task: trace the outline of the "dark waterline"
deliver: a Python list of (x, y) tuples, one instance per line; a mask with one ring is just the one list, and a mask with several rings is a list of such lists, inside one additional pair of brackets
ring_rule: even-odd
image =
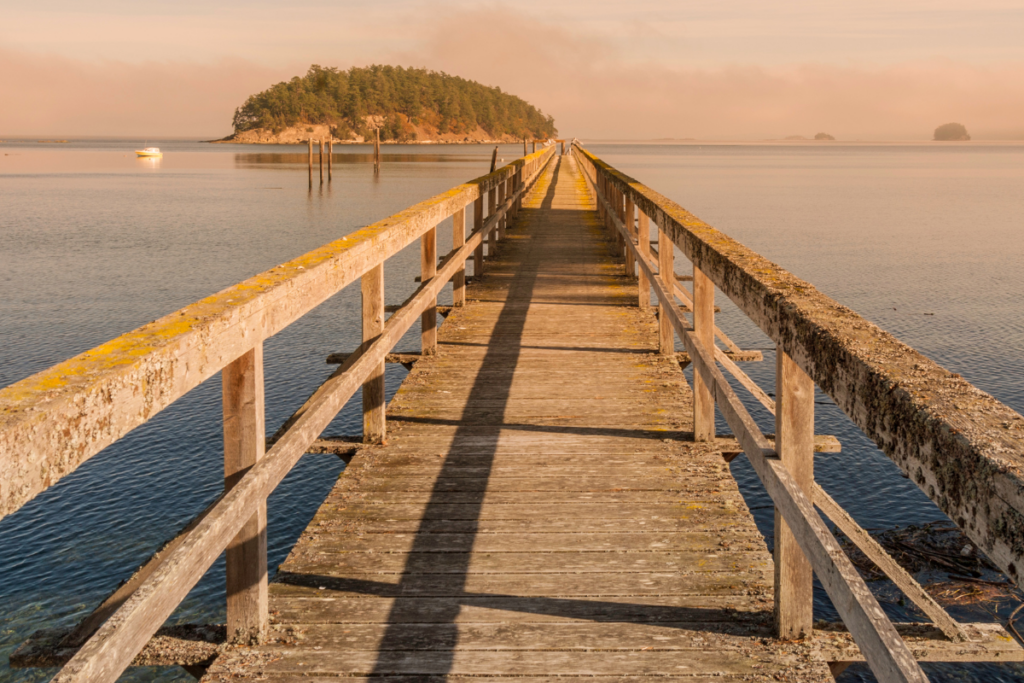
[[(28, 142), (0, 144), (0, 348), (1, 387), (488, 170), (490, 146), (386, 146), (382, 174), (374, 179), (367, 162), (369, 147), (335, 147), (334, 181), (320, 188), (316, 164), (312, 191), (307, 186), (306, 149), (148, 141), (166, 153), (158, 163), (133, 158), (142, 141), (86, 141), (54, 146)], [(1024, 149), (1020, 147), (592, 146), (594, 152), (855, 310), (1018, 411), (1024, 409), (1024, 327), (1021, 222), (1024, 206)], [(0, 523), (0, 598), (0, 681), (47, 680), (53, 671), (9, 671), (7, 655), (34, 629), (73, 624), (221, 490), (222, 482), (219, 380), (213, 379)], [(817, 456), (818, 481), (867, 528), (941, 520), (942, 514), (822, 395), (816, 431), (839, 436), (844, 453)], [(359, 339), (359, 288), (348, 288), (266, 344), (267, 424), (273, 430), (327, 376), (326, 354), (352, 349)], [(306, 456), (269, 500), (270, 567), (280, 563), (344, 466), (333, 456)], [(720, 326), (745, 348), (765, 348), (765, 362), (744, 368), (769, 392), (773, 387), (774, 358), (769, 341), (721, 296)], [(223, 561), (210, 570), (172, 619), (179, 622), (223, 620)], [(419, 246), (413, 245), (385, 266), (388, 303), (398, 303), (414, 289)], [(933, 680), (1016, 680), (1024, 675), (1021, 666), (928, 667)], [(770, 545), (771, 505), (744, 458), (732, 467)], [(359, 434), (358, 395), (327, 430), (332, 434)], [(179, 669), (129, 671), (124, 680), (192, 680)], [(816, 594), (816, 618), (836, 618), (825, 594)], [(389, 397), (406, 373), (398, 366), (388, 366)], [(439, 230), (439, 254), (450, 250), (450, 221)], [(772, 418), (751, 401), (751, 411), (769, 432)], [(851, 669), (842, 680), (872, 680), (862, 667)], [(498, 152), (508, 162), (521, 154), (521, 146), (509, 145)], [(416, 351), (419, 340), (411, 333), (399, 349)], [(905, 609), (885, 604), (893, 618), (907, 619)]]

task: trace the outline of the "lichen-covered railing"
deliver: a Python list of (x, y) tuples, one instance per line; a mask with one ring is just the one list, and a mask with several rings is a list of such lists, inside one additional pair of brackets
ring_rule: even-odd
[[(377, 442), (385, 437), (383, 372), (386, 356), (417, 319), (422, 319), (422, 353), (436, 352), (437, 293), (452, 280), (454, 306), (465, 302), (465, 260), (474, 258), (474, 274), (482, 274), (485, 239), (492, 254), (509, 221), (518, 212), (523, 194), (556, 152), (550, 145), (481, 178), (466, 183), (10, 386), (0, 391), (0, 517), (5, 516), (212, 376), (222, 372), (225, 451), (225, 492), (72, 633), (63, 645), (80, 648), (54, 681), (114, 681), (223, 551), (227, 550), (228, 639), (237, 642), (259, 641), (267, 630), (266, 498), (357, 390), (363, 387), (364, 439)], [(263, 342), (356, 280), (361, 279), (363, 342), (285, 425), (266, 452), (263, 410)], [(418, 238), (421, 242), (421, 287), (385, 321), (383, 263)], [(452, 216), (454, 249), (438, 265), (435, 226)], [(466, 210), (473, 205), (473, 230), (466, 238)]]
[[(623, 257), (627, 275), (639, 278), (639, 306), (648, 306), (652, 289), (659, 304), (661, 353), (674, 353), (674, 332), (680, 336), (694, 365), (694, 438), (701, 442), (715, 437), (714, 409), (717, 405), (775, 504), (775, 613), (779, 637), (792, 638), (811, 634), (813, 619), (812, 577), (816, 574), (875, 674), (883, 681), (926, 681), (925, 674), (814, 508), (815, 504), (925, 612), (948, 638), (957, 642), (971, 637), (813, 481), (814, 389), (816, 383), (1021, 588), (1024, 582), (1024, 418), (783, 269), (694, 217), (674, 202), (613, 168), (574, 142), (571, 149), (598, 201), (598, 210)], [(715, 285), (777, 345), (776, 401), (772, 401), (715, 344), (716, 335), (729, 344), (714, 322)], [(717, 366), (718, 362), (776, 416), (775, 444), (765, 438)], [(679, 286), (673, 263), (676, 246), (693, 263), (693, 294)], [(658, 230), (657, 264), (651, 259), (650, 223)], [(682, 314), (693, 313), (692, 326)]]

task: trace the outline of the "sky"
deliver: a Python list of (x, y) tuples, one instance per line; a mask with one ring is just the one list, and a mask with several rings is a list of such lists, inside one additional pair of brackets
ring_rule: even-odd
[(0, 0), (0, 136), (179, 136), (209, 139), (230, 134), (232, 114), (247, 96), (305, 71), (312, 63), (343, 68), (380, 63), (431, 68), (503, 88), (553, 115), (561, 135), (592, 139), (680, 138), (754, 140), (827, 132), (845, 140), (926, 140), (938, 124), (963, 122), (976, 139), (1024, 139), (1024, 2), (1003, 0), (858, 0), (758, 0), (689, 1), (519, 0), (514, 3), (407, 0), (295, 0), (291, 3), (251, 1)]

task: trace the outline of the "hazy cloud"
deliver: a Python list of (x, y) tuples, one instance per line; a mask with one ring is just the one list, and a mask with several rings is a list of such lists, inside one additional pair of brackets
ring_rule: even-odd
[[(349, 39), (355, 27), (365, 28), (369, 15), (357, 16), (344, 28), (285, 15), (278, 28), (284, 35), (274, 54), (292, 54), (283, 48), (299, 25), (320, 36), (305, 58), (260, 60), (258, 46), (203, 63), (180, 59), (137, 61), (109, 59), (91, 60), (0, 47), (0, 136), (35, 135), (221, 136), (229, 133), (232, 112), (248, 95), (305, 71), (311, 62), (344, 68), (376, 62), (428, 67), (504, 88), (552, 114), (562, 134), (594, 138), (645, 138), (758, 139), (828, 132), (842, 139), (927, 139), (937, 124), (962, 121), (976, 137), (1024, 137), (1024, 58), (982, 62), (931, 56), (896, 63), (801, 61), (781, 65), (739, 60), (710, 64), (696, 54), (692, 60), (680, 56), (698, 52), (699, 39), (673, 25), (679, 14), (664, 9), (665, 25), (646, 23), (658, 5), (651, 0), (637, 0), (638, 12), (613, 35), (596, 20), (582, 23), (557, 19), (539, 19), (520, 10), (405, 4), (394, 31), (374, 42), (365, 32), (359, 41)], [(180, 24), (194, 23), (194, 17), (184, 14), (174, 20)], [(693, 18), (714, 25), (719, 16)], [(264, 33), (256, 32), (249, 41), (259, 44)], [(669, 35), (681, 35), (664, 51)], [(200, 35), (210, 37), (216, 32), (209, 26)], [(128, 18), (115, 18), (122, 30)], [(596, 15), (607, 23), (610, 13)], [(649, 41), (641, 50), (632, 44)]]

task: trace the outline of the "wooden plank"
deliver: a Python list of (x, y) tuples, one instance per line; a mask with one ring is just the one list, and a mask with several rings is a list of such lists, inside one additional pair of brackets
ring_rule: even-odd
[[(666, 671), (689, 676), (708, 675), (718, 677), (726, 675), (741, 676), (769, 673), (782, 673), (787, 667), (782, 664), (762, 664), (753, 658), (738, 658), (731, 652), (712, 651), (699, 658), (681, 658), (676, 653), (656, 651), (651, 652), (625, 651), (618, 652), (498, 651), (411, 652), (395, 650), (372, 652), (356, 650), (321, 650), (312, 658), (304, 648), (274, 648), (275, 659), (266, 658), (259, 671), (264, 675), (287, 673), (305, 676), (328, 675), (361, 675), (380, 669), (389, 673), (422, 676), (490, 676), (496, 671), (516, 672), (524, 676), (601, 676), (616, 677), (625, 675), (660, 676)], [(229, 656), (211, 667), (210, 676), (231, 672), (234, 657)], [(243, 655), (236, 655), (241, 662), (245, 662)]]
[[(268, 624), (266, 500), (255, 504), (255, 510), (226, 548), (227, 637), (231, 643), (254, 644), (264, 641)], [(230, 490), (246, 472), (263, 457), (265, 446), (265, 409), (262, 341), (222, 371), (222, 388), (225, 490)]]
[[(812, 496), (814, 483), (814, 385), (810, 378), (780, 349), (776, 356), (776, 389), (779, 400), (777, 404), (775, 451), (782, 465), (789, 471), (794, 481), (808, 497)], [(803, 553), (788, 524), (776, 506), (774, 555), (775, 575), (775, 622), (778, 637), (787, 640), (802, 638), (811, 634), (813, 623), (813, 571), (809, 560)]]
[(707, 596), (703, 595), (660, 595), (617, 597), (606, 596), (599, 599), (565, 599), (538, 597), (470, 594), (458, 597), (426, 598), (360, 598), (340, 597), (325, 590), (271, 584), (277, 623), (334, 624), (381, 623), (429, 623), (436, 627), (441, 618), (446, 623), (518, 623), (525, 622), (555, 624), (580, 620), (617, 623), (728, 622), (742, 632), (750, 632), (751, 627), (763, 623), (765, 609), (770, 611), (770, 598), (754, 595)]
[[(721, 548), (721, 540), (710, 538), (705, 529), (683, 532), (676, 530), (654, 531), (650, 533), (595, 533), (520, 532), (515, 534), (449, 533), (430, 533), (430, 546), (419, 547), (416, 534), (400, 533), (366, 534), (357, 538), (307, 540), (304, 545), (321, 553), (360, 552), (403, 553), (462, 553), (471, 550), (480, 553), (521, 553), (528, 549), (538, 552), (658, 552)], [(764, 550), (763, 541), (755, 527), (731, 529), (727, 545), (732, 550)]]

